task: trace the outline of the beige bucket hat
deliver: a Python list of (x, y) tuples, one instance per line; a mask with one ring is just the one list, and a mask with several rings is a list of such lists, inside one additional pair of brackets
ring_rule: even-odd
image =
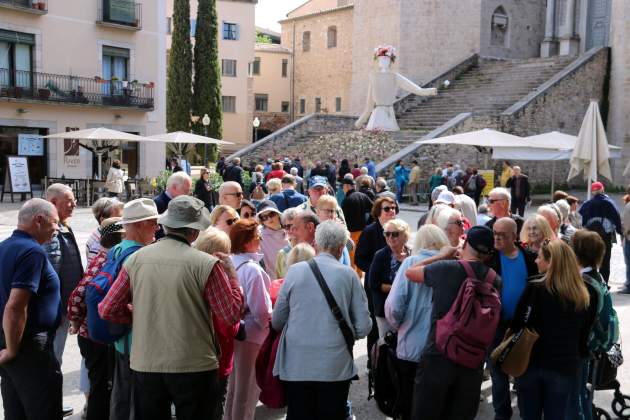
[(153, 200), (148, 198), (138, 198), (140, 199), (135, 199), (126, 203), (123, 208), (123, 214), (122, 219), (119, 223), (124, 225), (152, 219), (157, 219), (159, 216), (157, 208)]

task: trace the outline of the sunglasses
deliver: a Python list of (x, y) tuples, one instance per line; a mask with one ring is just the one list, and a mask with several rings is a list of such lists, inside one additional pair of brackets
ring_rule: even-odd
[(253, 213), (245, 212), (241, 214), (241, 217), (245, 219), (253, 218), (256, 215)]
[(450, 224), (454, 224), (460, 226), (464, 226), (464, 221), (462, 220), (458, 220), (456, 221), (447, 223), (450, 225)]
[(503, 198), (500, 198), (498, 199), (489, 199), (488, 202), (490, 204), (494, 204), (496, 202), (502, 201), (507, 199)]
[(386, 206), (381, 209), (385, 212), (395, 211), (397, 214), (399, 210), (400, 209), (396, 206), (392, 207)]
[(244, 196), (243, 192), (238, 192), (234, 193), (227, 193), (224, 195), (232, 195), (238, 197), (242, 197)]
[(398, 238), (400, 236), (400, 232), (394, 231), (396, 232), (386, 232), (388, 231), (384, 232), (384, 236), (387, 238), (391, 237), (394, 238)]
[(276, 214), (277, 213), (270, 212), (272, 213), (260, 215), (258, 216), (261, 222), (264, 222), (273, 218)]
[(226, 221), (226, 224), (229, 226), (231, 226), (239, 220), (238, 218), (231, 218)]

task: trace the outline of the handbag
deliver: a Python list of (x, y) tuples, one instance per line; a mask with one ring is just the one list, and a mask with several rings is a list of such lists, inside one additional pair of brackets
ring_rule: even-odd
[(261, 391), (258, 399), (267, 407), (277, 409), (285, 407), (286, 403), (284, 385), (278, 376), (273, 376), (273, 369), (274, 367), (281, 334), (270, 327), (268, 335), (262, 345), (256, 358), (255, 369), (256, 381)]
[(494, 365), (505, 373), (515, 378), (519, 377), (525, 373), (528, 367), (533, 346), (540, 336), (536, 331), (528, 327), (529, 322), (535, 299), (535, 290), (531, 290), (528, 305), (525, 311), (523, 327), (518, 332), (513, 332), (509, 329), (507, 330), (503, 341), (495, 349), (491, 354), (491, 359)]

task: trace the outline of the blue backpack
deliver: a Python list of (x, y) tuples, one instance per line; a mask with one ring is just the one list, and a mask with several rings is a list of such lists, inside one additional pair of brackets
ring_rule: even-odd
[(597, 304), (597, 315), (589, 336), (587, 345), (592, 354), (596, 355), (608, 352), (614, 344), (619, 341), (619, 322), (617, 314), (613, 306), (611, 295), (605, 282), (598, 272), (597, 279), (592, 277), (588, 272), (585, 277), (586, 281), (597, 291), (598, 301), (590, 304)]
[(114, 252), (109, 252), (107, 259), (100, 272), (93, 277), (86, 287), (86, 294), (85, 298), (87, 309), (87, 326), (89, 337), (94, 341), (107, 344), (113, 343), (128, 333), (129, 329), (127, 325), (112, 323), (101, 318), (98, 312), (98, 305), (104, 298), (110, 289), (120, 270), (124, 262), (130, 255), (142, 247), (140, 246), (133, 246), (123, 251), (118, 257), (114, 256)]

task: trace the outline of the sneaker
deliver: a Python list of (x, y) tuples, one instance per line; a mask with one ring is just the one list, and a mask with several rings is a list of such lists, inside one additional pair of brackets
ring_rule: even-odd
[(67, 417), (72, 415), (74, 413), (74, 409), (72, 407), (68, 406), (64, 406), (63, 405), (62, 410), (63, 417)]

